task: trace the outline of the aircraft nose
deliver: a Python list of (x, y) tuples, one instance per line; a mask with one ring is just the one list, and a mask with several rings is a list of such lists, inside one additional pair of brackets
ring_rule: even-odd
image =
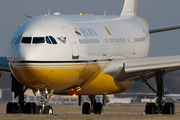
[(44, 47), (40, 46), (27, 45), (25, 46), (21, 46), (20, 50), (19, 51), (19, 55), (21, 60), (24, 61), (30, 61), (37, 60), (41, 58), (43, 58), (44, 54)]
[(33, 59), (31, 58), (34, 58), (35, 53), (38, 53), (34, 51), (37, 51), (33, 49), (32, 50), (30, 46), (28, 46), (26, 47), (20, 48), (19, 53), (19, 57), (22, 61), (26, 60), (24, 61), (31, 60)]

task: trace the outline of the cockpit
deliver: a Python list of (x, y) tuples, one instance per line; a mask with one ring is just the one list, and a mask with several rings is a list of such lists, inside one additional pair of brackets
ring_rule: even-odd
[(21, 44), (19, 43), (26, 44), (40, 44), (44, 43), (51, 44), (57, 44), (57, 42), (52, 36), (40, 37), (24, 37), (21, 36), (17, 37), (15, 40), (15, 37), (12, 41), (12, 44)]

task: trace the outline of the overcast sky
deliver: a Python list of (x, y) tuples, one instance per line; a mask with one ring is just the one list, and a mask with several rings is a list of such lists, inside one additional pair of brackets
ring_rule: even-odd
[[(25, 15), (30, 15), (34, 16), (38, 15), (47, 14), (50, 7), (51, 13), (55, 12), (59, 12), (62, 14), (78, 14), (81, 12), (85, 14), (103, 15), (105, 9), (108, 16), (114, 14), (118, 16), (121, 12), (124, 0), (0, 0), (0, 56), (7, 56), (8, 47), (10, 42), (11, 38), (19, 25), (24, 22), (28, 19)], [(151, 28), (155, 28), (163, 26), (175, 25), (180, 24), (180, 0), (138, 0), (138, 16), (140, 16), (147, 20)], [(177, 31), (172, 31), (168, 32), (153, 34), (151, 36), (151, 40), (149, 56), (163, 56), (176, 55), (180, 55), (180, 30), (175, 30)]]

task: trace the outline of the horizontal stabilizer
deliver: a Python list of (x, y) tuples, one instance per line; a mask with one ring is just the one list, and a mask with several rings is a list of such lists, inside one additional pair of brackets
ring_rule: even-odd
[(32, 18), (34, 17), (30, 15), (26, 15), (26, 17), (31, 18)]
[(176, 26), (171, 26), (159, 28), (151, 29), (149, 31), (150, 34), (155, 33), (169, 31), (179, 29), (180, 29), (180, 25), (174, 25)]
[(164, 84), (164, 94), (170, 94), (166, 86)]

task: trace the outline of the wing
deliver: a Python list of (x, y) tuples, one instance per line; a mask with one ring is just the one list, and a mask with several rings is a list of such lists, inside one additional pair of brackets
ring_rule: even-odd
[(155, 33), (169, 31), (179, 29), (180, 29), (180, 25), (176, 25), (174, 26), (170, 26), (159, 28), (150, 29), (149, 32), (150, 34)]
[(125, 58), (116, 58), (112, 59), (108, 66), (106, 68), (103, 73), (111, 75), (116, 81), (122, 82), (129, 79), (139, 80), (146, 79), (153, 77), (156, 71), (162, 70), (166, 73), (172, 72), (178, 70), (180, 70), (180, 56), (170, 56), (168, 57), (152, 57), (131, 59)]
[(8, 63), (7, 57), (0, 57), (0, 70), (2, 71), (6, 71), (10, 72), (9, 66)]

